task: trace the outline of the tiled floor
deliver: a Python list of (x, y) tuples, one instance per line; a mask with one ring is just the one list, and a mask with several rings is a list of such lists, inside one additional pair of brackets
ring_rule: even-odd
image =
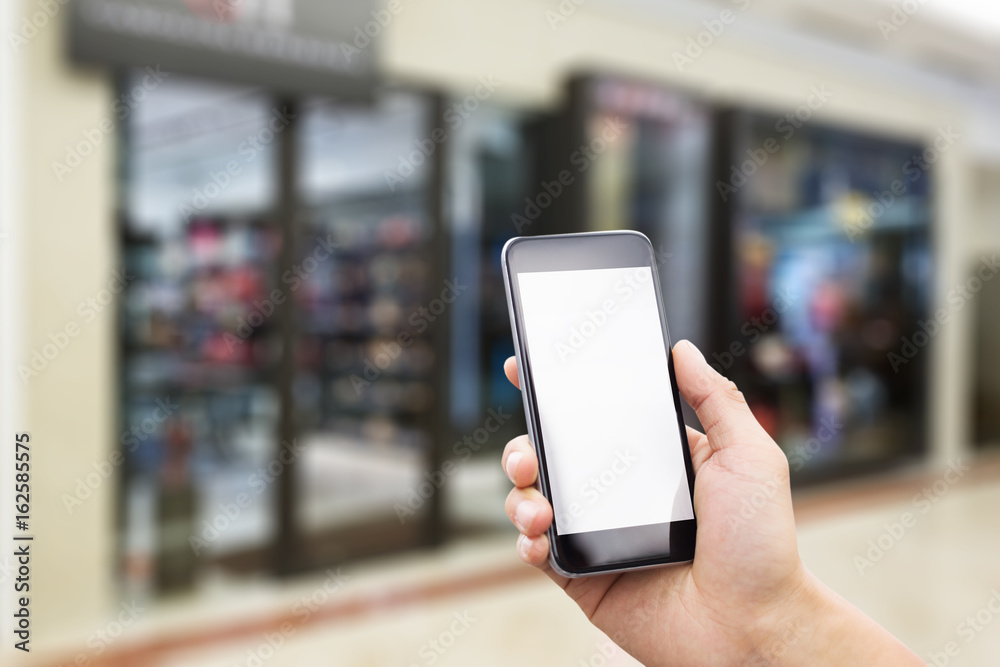
[[(993, 608), (1000, 611), (1000, 483), (948, 487), (938, 499), (932, 486), (925, 487), (929, 492), (918, 499), (808, 524), (800, 528), (800, 551), (809, 568), (824, 581), (893, 632), (930, 664), (993, 667), (1000, 664), (1000, 614), (988, 610), (991, 598)], [(938, 655), (936, 664), (931, 654), (941, 654), (947, 642), (957, 643), (957, 656)], [(909, 513), (911, 527), (900, 527), (904, 513)], [(969, 616), (974, 617), (972, 624), (964, 625)], [(888, 549), (875, 561), (884, 546)]]
[[(152, 667), (283, 667), (333, 665), (340, 667), (429, 666), (447, 667), (629, 665), (638, 664), (606, 642), (558, 588), (531, 571), (505, 579), (502, 585), (435, 595), (382, 608), (372, 591), (389, 591), (402, 582), (447, 581), (484, 569), (502, 570), (515, 565), (512, 535), (455, 547), (443, 553), (411, 557), (394, 568), (374, 563), (350, 572), (351, 580), (338, 594), (349, 598), (360, 593), (375, 601), (361, 614), (299, 625), (294, 615), (287, 634), (264, 631), (229, 641), (218, 641), (141, 662)], [(800, 550), (808, 566), (823, 580), (892, 631), (932, 665), (1000, 666), (1000, 616), (986, 606), (995, 595), (994, 609), (1000, 609), (1000, 480), (986, 483), (963, 480), (954, 485), (930, 485), (924, 498), (897, 494), (897, 501), (844, 512), (824, 512), (822, 518), (806, 519), (800, 527)], [(317, 590), (317, 582), (307, 581), (256, 596), (272, 605), (279, 594), (286, 605)], [(951, 657), (944, 653), (946, 643), (955, 642)], [(175, 619), (174, 627), (183, 627), (182, 619)]]

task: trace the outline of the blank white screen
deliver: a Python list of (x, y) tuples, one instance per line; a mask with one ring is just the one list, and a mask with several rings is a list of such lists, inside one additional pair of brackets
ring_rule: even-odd
[(606, 269), (521, 273), (517, 274), (526, 344), (540, 421), (558, 534), (569, 534), (694, 519), (657, 304), (650, 266)]

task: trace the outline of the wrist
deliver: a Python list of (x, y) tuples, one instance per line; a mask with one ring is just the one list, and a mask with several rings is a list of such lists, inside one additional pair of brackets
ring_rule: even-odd
[(785, 593), (785, 601), (759, 617), (758, 627), (760, 631), (754, 639), (752, 651), (742, 665), (746, 667), (777, 667), (804, 665), (853, 665), (865, 664), (924, 665), (905, 645), (863, 613), (823, 584), (802, 566)]
[(754, 631), (750, 638), (750, 649), (743, 665), (749, 667), (803, 664), (800, 660), (805, 654), (800, 649), (807, 644), (814, 646), (820, 637), (819, 626), (834, 620), (835, 607), (831, 592), (800, 564), (795, 574), (791, 577), (778, 596), (767, 604), (757, 618)]

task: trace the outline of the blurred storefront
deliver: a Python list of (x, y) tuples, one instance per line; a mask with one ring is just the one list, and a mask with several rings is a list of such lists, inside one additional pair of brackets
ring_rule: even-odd
[[(522, 116), (485, 111), (466, 127), (456, 122), (476, 98), (449, 100), (433, 93), (384, 89), (363, 105), (328, 97), (278, 102), (263, 90), (177, 77), (154, 90), (123, 131), (122, 248), (126, 269), (133, 276), (123, 305), (121, 343), (122, 428), (127, 432), (169, 398), (174, 413), (127, 442), (120, 513), (125, 581), (132, 590), (148, 592), (188, 588), (207, 573), (289, 573), (418, 546), (502, 525), (503, 479), (493, 460), (504, 443), (523, 428), (518, 395), (498, 370), (512, 351), (505, 310), (486, 307), (504, 303), (495, 260), (500, 245), (512, 235), (502, 212), (516, 204), (526, 159)], [(451, 159), (466, 166), (462, 174), (478, 194), (461, 231), (441, 226), (444, 170)], [(291, 222), (280, 203), (285, 182), (293, 188)], [(500, 300), (480, 298), (481, 290), (493, 290)]]
[[(756, 414), (789, 454), (796, 483), (899, 466), (925, 455), (926, 360), (918, 357), (895, 374), (884, 362), (896, 340), (928, 316), (933, 261), (928, 236), (931, 220), (926, 169), (903, 170), (924, 148), (813, 124), (800, 130), (772, 116), (727, 110), (669, 87), (613, 76), (581, 77), (569, 84), (564, 106), (532, 117), (486, 111), (464, 128), (462, 100), (443, 102), (435, 94), (385, 89), (360, 106), (328, 98), (278, 100), (265, 91), (175, 76), (152, 90), (122, 128), (122, 253), (130, 276), (122, 310), (121, 383), (125, 464), (121, 502), (122, 564), (129, 588), (166, 591), (191, 585), (204, 572), (292, 572), (386, 551), (439, 543), (457, 533), (503, 525), (495, 508), (504, 484), (492, 460), (505, 437), (447, 447), (495, 408), (504, 423), (520, 406), (498, 370), (512, 350), (498, 267), (499, 248), (514, 233), (630, 228), (647, 233), (657, 246), (673, 336), (692, 339), (711, 352), (716, 367), (740, 380)], [(881, 216), (869, 218), (867, 192), (889, 192), (893, 180), (906, 178), (906, 193)], [(461, 227), (443, 224), (433, 202), (442, 199), (449, 167), (456, 207), (466, 206)], [(166, 402), (171, 413), (149, 429), (133, 430)], [(122, 78), (123, 96), (143, 85), (141, 69)], [(290, 222), (281, 202), (286, 182), (293, 187)], [(734, 191), (713, 206), (714, 189)], [(712, 145), (729, 158), (713, 164)], [(724, 171), (735, 162), (749, 174)]]
[[(438, 0), (423, 5), (303, 2), (82, 2), (23, 46), (20, 113), (28, 155), (19, 202), (30, 225), (18, 240), (29, 293), (22, 347), (29, 351), (120, 266), (130, 277), (117, 306), (100, 311), (59, 366), (27, 383), (23, 403), (43, 442), (66, 443), (38, 472), (60, 546), (80, 553), (72, 584), (85, 572), (87, 602), (59, 619), (69, 629), (124, 593), (150, 600), (302, 572), (506, 530), (499, 451), (523, 426), (519, 396), (500, 369), (512, 350), (499, 263), (501, 245), (514, 235), (621, 228), (638, 229), (654, 240), (673, 338), (690, 338), (741, 385), (755, 413), (789, 456), (798, 488), (910, 466), (933, 466), (1000, 441), (994, 366), (1000, 287), (984, 282), (973, 308), (949, 298), (1000, 245), (996, 224), (1000, 141), (979, 136), (978, 110), (938, 75), (899, 77), (909, 65), (837, 61), (819, 46), (807, 48), (812, 68), (733, 39), (696, 63), (679, 69), (663, 40), (682, 45), (707, 9), (673, 25), (623, 9), (618, 23), (596, 21), (611, 6), (596, 1), (551, 30), (539, 3)], [(83, 499), (77, 483), (112, 452), (122, 452), (124, 464)], [(75, 165), (69, 157), (93, 129), (108, 126)], [(82, 292), (51, 297), (51, 270)], [(42, 561), (54, 599), (63, 565)], [(284, 34), (284, 46), (253, 47), (257, 35)], [(944, 309), (948, 322), (926, 330)]]

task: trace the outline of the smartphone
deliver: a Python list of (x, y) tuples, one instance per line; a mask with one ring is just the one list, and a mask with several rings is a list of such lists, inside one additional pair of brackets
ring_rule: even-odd
[(693, 507), (694, 475), (678, 391), (652, 245), (645, 236), (632, 230), (513, 238), (503, 247), (503, 272), (529, 437), (540, 461), (537, 486), (553, 507), (554, 519), (549, 531), (551, 567), (565, 576), (574, 577), (650, 567), (693, 560), (696, 538), (696, 520)]

